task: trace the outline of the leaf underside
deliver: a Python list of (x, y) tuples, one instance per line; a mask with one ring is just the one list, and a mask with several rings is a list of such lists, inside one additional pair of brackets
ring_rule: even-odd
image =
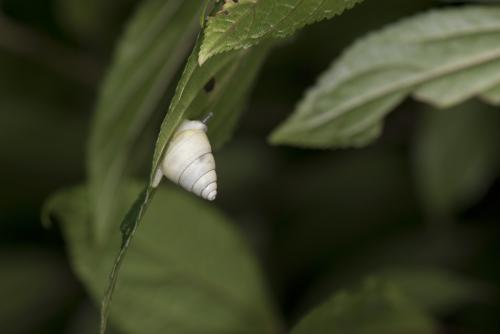
[(357, 42), (323, 74), (317, 84), (309, 90), (289, 119), (273, 132), (270, 139), (271, 143), (317, 148), (330, 148), (363, 146), (371, 142), (380, 134), (384, 117), (396, 106), (411, 95), (438, 108), (447, 108), (461, 103), (472, 97), (477, 96), (491, 103), (498, 104), (500, 99), (500, 6), (472, 6), (463, 8), (434, 11), (402, 21)]
[(213, 16), (208, 18), (207, 26), (205, 30), (204, 37), (198, 59), (200, 64), (205, 63), (208, 59), (217, 54), (231, 50), (248, 48), (270, 38), (282, 38), (290, 35), (306, 25), (341, 14), (345, 10), (351, 8), (363, 0), (241, 0), (239, 1), (226, 1), (223, 7)]

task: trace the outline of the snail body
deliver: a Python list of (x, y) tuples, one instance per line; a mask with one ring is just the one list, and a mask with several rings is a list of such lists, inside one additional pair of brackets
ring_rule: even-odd
[(184, 120), (174, 134), (168, 146), (162, 161), (156, 173), (152, 186), (157, 188), (163, 176), (187, 190), (205, 199), (212, 201), (217, 197), (217, 176), (215, 170), (215, 161), (212, 153), (212, 149), (206, 133), (207, 129), (205, 122)]

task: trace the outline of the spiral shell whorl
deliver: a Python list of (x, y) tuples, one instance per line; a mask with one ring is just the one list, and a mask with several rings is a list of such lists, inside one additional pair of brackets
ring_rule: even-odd
[(205, 124), (199, 121), (184, 121), (178, 129), (171, 140), (161, 165), (161, 171), (167, 178), (183, 187), (185, 189), (203, 198), (211, 201), (214, 200), (217, 194), (217, 178), (215, 170), (215, 162), (210, 144), (206, 134), (207, 128)]

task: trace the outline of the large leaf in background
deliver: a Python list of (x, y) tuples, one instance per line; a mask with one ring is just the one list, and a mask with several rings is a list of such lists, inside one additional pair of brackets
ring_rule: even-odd
[[(220, 333), (276, 333), (277, 325), (273, 311), (263, 287), (262, 280), (255, 260), (236, 231), (225, 218), (203, 201), (176, 187), (162, 186), (145, 217), (145, 224), (130, 249), (127, 262), (122, 271), (111, 314), (112, 321), (124, 333), (172, 333), (179, 334)], [(68, 244), (74, 268), (96, 301), (100, 300), (116, 250), (120, 243), (119, 235), (113, 235), (104, 246), (99, 246), (92, 236), (86, 188), (77, 188), (61, 193), (51, 200), (47, 209), (62, 222), (63, 233)], [(127, 187), (125, 203), (129, 204), (137, 194), (138, 187)]]
[(191, 46), (198, 24), (198, 16), (201, 5), (198, 0), (148, 0), (143, 3), (136, 14), (131, 20), (128, 28), (117, 49), (113, 64), (103, 85), (94, 120), (88, 148), (88, 166), (95, 217), (95, 232), (100, 240), (104, 239), (112, 219), (116, 219), (116, 194), (120, 192), (120, 186), (124, 179), (125, 170), (130, 157), (131, 148), (141, 133), (146, 123), (164, 95), (166, 89)]
[(472, 205), (484, 195), (494, 180), (499, 174), (499, 162), (498, 152), (500, 148), (500, 112), (494, 108), (476, 103), (468, 103), (450, 110), (438, 111), (430, 111), (426, 113), (418, 133), (416, 144), (415, 165), (418, 186), (423, 204), (428, 213), (434, 215), (447, 215)]
[(248, 48), (266, 39), (277, 37), (282, 38), (290, 35), (299, 29), (306, 25), (341, 14), (345, 10), (350, 8), (363, 0), (242, 0), (238, 1), (226, 0), (224, 5), (213, 17), (209, 17), (205, 31), (203, 42), (199, 55), (199, 63), (203, 64), (209, 58), (219, 53), (236, 49)]
[(366, 281), (362, 288), (354, 292), (340, 292), (327, 302), (314, 310), (303, 319), (292, 332), (292, 334), (342, 334), (346, 333), (353, 334), (428, 334), (435, 333), (432, 319), (415, 306), (400, 289), (396, 286), (378, 279), (372, 279)]
[(474, 6), (461, 8), (436, 11), (405, 20), (359, 41), (355, 44), (322, 76), (317, 84), (308, 92), (291, 117), (272, 134), (271, 143), (310, 147), (332, 148), (366, 145), (377, 137), (381, 130), (384, 116), (411, 93), (419, 99), (441, 108), (448, 107), (458, 104), (477, 94), (492, 102), (495, 96), (490, 90), (500, 84), (500, 6)]

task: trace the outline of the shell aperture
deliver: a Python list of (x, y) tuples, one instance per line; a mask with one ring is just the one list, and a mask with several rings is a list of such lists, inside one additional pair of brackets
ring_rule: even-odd
[(157, 188), (163, 176), (187, 190), (203, 198), (211, 201), (215, 199), (217, 195), (217, 178), (215, 170), (215, 162), (210, 143), (206, 134), (207, 128), (206, 124), (200, 121), (193, 121), (185, 120), (176, 131), (169, 144), (160, 166), (157, 172), (152, 186)]

